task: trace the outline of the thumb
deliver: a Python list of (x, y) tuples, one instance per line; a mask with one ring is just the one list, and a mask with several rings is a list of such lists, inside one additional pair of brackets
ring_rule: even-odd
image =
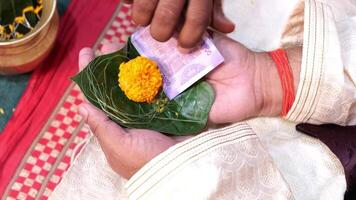
[(214, 3), (213, 14), (211, 27), (215, 29), (220, 32), (225, 33), (230, 33), (234, 31), (235, 27), (234, 23), (229, 20), (225, 15), (223, 11), (222, 4), (222, 0), (215, 0)]
[(79, 60), (78, 64), (79, 68), (79, 71), (81, 71), (95, 58), (94, 51), (90, 48), (84, 48), (80, 51), (79, 56)]
[(104, 54), (109, 54), (117, 51), (125, 46), (125, 44), (123, 43), (106, 43), (108, 44), (104, 44), (101, 49), (101, 52)]
[(247, 57), (249, 52), (250, 52), (245, 46), (221, 33), (214, 32), (211, 36), (216, 47), (223, 56), (225, 60), (225, 62), (228, 62), (233, 60), (237, 61), (240, 60), (246, 60)]
[(103, 112), (91, 105), (86, 103), (83, 103), (79, 108), (79, 112), (82, 116), (87, 124), (88, 124), (90, 128), (93, 133), (97, 138), (102, 147), (102, 148), (106, 149), (112, 147), (116, 147), (120, 146), (120, 142), (122, 144), (124, 139), (127, 137), (125, 130), (109, 119)]
[(233, 60), (236, 56), (239, 56), (239, 54), (237, 54), (237, 47), (238, 49), (240, 47), (239, 43), (236, 42), (222, 33), (214, 32), (211, 36), (216, 47), (223, 56), (226, 62)]

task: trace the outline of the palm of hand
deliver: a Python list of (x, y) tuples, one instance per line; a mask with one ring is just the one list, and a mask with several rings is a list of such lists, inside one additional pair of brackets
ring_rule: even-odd
[[(236, 122), (254, 116), (257, 104), (254, 86), (255, 79), (254, 76), (255, 72), (254, 63), (249, 63), (254, 59), (250, 59), (253, 54), (240, 44), (219, 35), (214, 40), (225, 59), (225, 63), (217, 68), (217, 69), (207, 76), (207, 80), (213, 87), (216, 93), (216, 97), (209, 117), (211, 122), (216, 123)], [(166, 136), (154, 131), (137, 129), (127, 130), (128, 134), (122, 136), (116, 135), (117, 140), (111, 138), (112, 145), (105, 144), (101, 145), (112, 168), (118, 173), (124, 177), (130, 177), (149, 161), (181, 140), (187, 139), (185, 138), (174, 138)], [(114, 148), (106, 149), (111, 146)]]
[(80, 112), (91, 129), (92, 132), (96, 137), (106, 157), (109, 164), (114, 171), (125, 178), (129, 178), (148, 162), (153, 158), (177, 143), (177, 142), (183, 138), (175, 138), (166, 136), (155, 131), (140, 129), (124, 129), (108, 118), (102, 111), (87, 103), (80, 106)]
[[(117, 138), (112, 138), (113, 145), (111, 149), (107, 149), (108, 145), (101, 145), (109, 163), (113, 170), (122, 176), (126, 178), (130, 178), (134, 174), (143, 166), (155, 157), (172, 146), (176, 144), (176, 142), (174, 139), (154, 131), (138, 129), (128, 130), (128, 133), (123, 136), (117, 136)], [(123, 146), (119, 147), (120, 143)]]
[[(126, 130), (119, 126), (109, 119), (104, 113), (88, 103), (87, 101), (80, 106), (79, 111), (91, 129), (93, 134), (95, 135), (112, 169), (123, 177), (128, 179), (150, 160), (178, 142), (186, 139), (186, 137), (169, 137), (155, 131), (138, 129), (128, 129)], [(79, 65), (80, 70), (86, 66), (94, 57), (94, 52), (90, 49), (87, 48), (82, 50), (80, 54)], [(119, 45), (107, 45), (103, 47), (103, 53), (109, 53), (121, 48)]]
[(218, 67), (217, 69), (207, 76), (207, 80), (214, 88), (216, 96), (209, 118), (211, 122), (215, 124), (224, 123), (230, 123), (240, 121), (251, 117), (257, 115), (258, 105), (259, 107), (255, 90), (255, 73), (254, 60), (253, 58), (254, 54), (246, 48), (240, 44), (220, 35), (215, 35), (214, 41), (220, 51), (225, 59), (225, 63)]
[[(215, 123), (220, 123), (235, 122), (253, 116), (256, 104), (256, 99), (254, 85), (254, 68), (250, 58), (254, 55), (243, 46), (221, 35), (216, 34), (214, 40), (216, 45), (223, 55), (225, 59), (225, 63), (217, 68), (217, 69), (207, 76), (207, 80), (214, 87), (216, 94), (216, 98), (209, 116), (210, 120)], [(155, 131), (148, 130), (134, 129), (126, 130), (109, 120), (104, 113), (92, 106), (86, 103), (82, 107), (81, 113), (97, 138), (106, 156), (108, 162), (113, 170), (125, 178), (129, 178), (148, 162), (152, 159), (178, 142), (186, 139), (188, 137), (175, 138), (166, 136)], [(95, 57), (91, 49), (89, 53), (91, 55), (89, 59), (81, 57), (80, 62), (84, 66)], [(85, 51), (80, 53), (85, 55)]]

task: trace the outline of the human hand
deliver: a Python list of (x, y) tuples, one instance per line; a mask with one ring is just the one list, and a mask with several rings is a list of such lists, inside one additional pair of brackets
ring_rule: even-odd
[[(86, 102), (80, 105), (79, 111), (85, 121), (90, 127), (94, 135), (98, 140), (101, 147), (106, 157), (109, 164), (114, 171), (127, 179), (129, 178), (148, 162), (156, 156), (175, 144), (188, 138), (189, 137), (169, 137), (155, 131), (138, 129), (124, 129), (112, 121), (101, 111), (90, 104)], [(94, 57), (94, 53), (90, 48), (85, 48), (80, 52), (79, 61), (80, 70), (86, 66)], [(105, 54), (119, 49), (119, 45), (111, 44), (103, 47), (103, 53)]]
[[(221, 34), (213, 33), (213, 39), (215, 44), (225, 59), (225, 62), (208, 75), (206, 79), (213, 87), (216, 95), (214, 103), (210, 112), (209, 121), (214, 124), (231, 123), (240, 121), (254, 117), (263, 116), (273, 117), (279, 115), (281, 111), (283, 93), (277, 69), (275, 64), (267, 53), (257, 53), (249, 50), (238, 42), (232, 40)], [(293, 71), (295, 83), (294, 83), (296, 91), (299, 81), (299, 77), (302, 55), (301, 48), (287, 49), (288, 57)]]
[(234, 29), (234, 24), (225, 17), (222, 8), (222, 0), (164, 0), (125, 0), (126, 3), (133, 3), (133, 8), (132, 15), (135, 22), (139, 25), (145, 26), (150, 25), (151, 35), (158, 41), (164, 42), (171, 38), (178, 26), (182, 23), (182, 27), (179, 33), (179, 45), (184, 48), (193, 48), (199, 43), (204, 33), (209, 26), (223, 33), (231, 33)]

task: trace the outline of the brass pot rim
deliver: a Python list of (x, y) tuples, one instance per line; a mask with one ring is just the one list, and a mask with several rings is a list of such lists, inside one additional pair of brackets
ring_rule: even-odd
[(47, 3), (45, 2), (52, 3), (50, 13), (47, 18), (43, 19), (41, 17), (41, 20), (45, 20), (43, 23), (39, 22), (40, 23), (36, 25), (35, 29), (30, 32), (30, 33), (25, 35), (23, 38), (11, 40), (4, 42), (0, 42), (0, 47), (16, 45), (19, 44), (24, 43), (30, 40), (41, 32), (50, 22), (54, 15), (56, 11), (57, 0), (45, 0), (47, 1), (43, 1), (43, 3)]

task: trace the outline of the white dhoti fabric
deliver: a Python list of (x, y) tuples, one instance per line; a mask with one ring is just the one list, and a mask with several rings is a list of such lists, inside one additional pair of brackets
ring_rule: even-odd
[[(111, 170), (95, 138), (91, 138), (52, 195), (49, 199), (87, 199), (195, 199), (227, 199), (295, 199), (306, 200), (319, 199), (328, 200), (342, 199), (346, 188), (346, 182), (343, 167), (335, 155), (320, 141), (295, 131), (295, 126), (297, 122), (322, 123), (334, 123), (342, 125), (356, 125), (356, 0), (305, 0), (304, 11), (303, 60), (296, 100), (286, 119), (270, 118), (258, 118), (202, 133), (172, 147), (149, 162), (129, 180), (125, 180)], [(230, 36), (254, 50), (271, 50), (281, 45), (283, 28), (288, 22), (290, 14), (299, 1), (271, 0), (255, 0), (247, 1), (225, 0), (227, 14), (237, 23), (237, 31)]]

